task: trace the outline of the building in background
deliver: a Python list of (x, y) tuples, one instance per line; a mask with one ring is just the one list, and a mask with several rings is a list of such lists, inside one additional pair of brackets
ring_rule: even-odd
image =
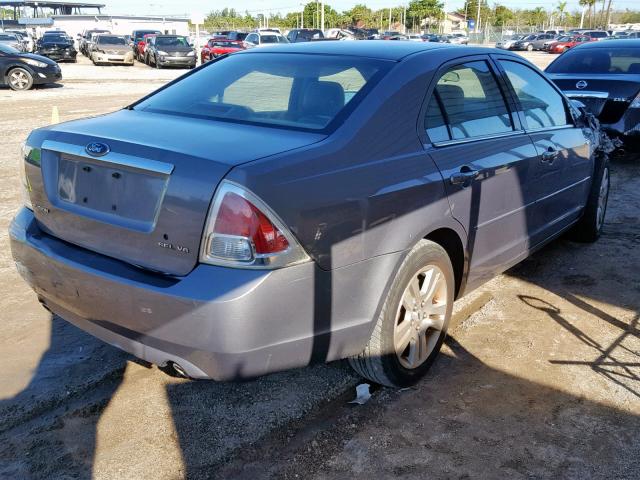
[(60, 1), (0, 0), (0, 8), (13, 10), (13, 19), (1, 19), (0, 28), (16, 28), (27, 29), (38, 37), (46, 30), (62, 30), (74, 38), (85, 30), (96, 29), (106, 29), (115, 34), (124, 35), (130, 35), (134, 30), (145, 29), (159, 30), (168, 34), (189, 35), (189, 25), (188, 18), (168, 17), (149, 15), (142, 16), (126, 15), (111, 15), (102, 13), (105, 4)]

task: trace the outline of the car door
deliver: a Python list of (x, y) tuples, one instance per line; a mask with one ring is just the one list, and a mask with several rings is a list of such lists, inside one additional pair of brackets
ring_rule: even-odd
[(473, 56), (444, 65), (433, 78), (435, 83), (428, 96), (424, 115), (427, 151), (440, 170), (443, 177), (453, 217), (467, 230), (470, 261), (468, 283), (472, 288), (519, 261), (526, 250), (533, 199), (529, 179), (530, 165), (538, 155), (530, 138), (524, 131), (507, 95), (503, 81), (498, 75), (488, 56)]
[(531, 236), (532, 247), (558, 234), (578, 218), (588, 195), (593, 168), (589, 142), (581, 127), (575, 124), (568, 102), (553, 83), (537, 70), (513, 57), (508, 58), (499, 56), (495, 60), (506, 77), (510, 89), (518, 104), (518, 113), (521, 122), (536, 147), (538, 156), (532, 167), (530, 178), (536, 201), (536, 216)]
[(1, 50), (0, 51), (0, 84), (5, 84), (6, 80), (6, 71), (8, 67), (10, 60), (10, 59), (9, 55)]

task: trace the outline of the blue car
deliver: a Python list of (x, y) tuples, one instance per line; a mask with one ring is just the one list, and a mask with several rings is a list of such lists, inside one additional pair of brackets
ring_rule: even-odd
[(585, 116), (539, 70), (517, 55), (484, 48), (408, 42), (310, 42), (249, 50), (205, 64), (119, 112), (34, 130), (24, 144), (24, 205), (10, 225), (11, 246), (16, 266), (46, 309), (103, 340), (157, 365), (170, 366), (187, 377), (223, 380), (245, 378), (309, 364), (347, 358), (358, 373), (379, 384), (398, 386), (416, 382), (433, 362), (445, 337), (454, 301), (569, 229), (582, 241), (596, 241), (603, 224), (609, 189), (609, 167)]

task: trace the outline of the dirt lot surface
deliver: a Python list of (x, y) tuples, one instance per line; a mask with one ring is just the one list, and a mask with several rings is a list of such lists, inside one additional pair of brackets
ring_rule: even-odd
[[(456, 323), (441, 356), (428, 376), (416, 388), (404, 390), (377, 389), (366, 406), (347, 405), (359, 380), (343, 363), (315, 366), (240, 383), (193, 382), (168, 376), (87, 335), (62, 320), (51, 318), (16, 272), (11, 261), (6, 230), (20, 203), (17, 172), (20, 144), (33, 128), (49, 124), (56, 115), (62, 121), (116, 110), (185, 71), (158, 71), (145, 67), (94, 67), (85, 63), (63, 66), (65, 85), (20, 93), (0, 89), (1, 118), (0, 183), (0, 360), (4, 367), (0, 375), (0, 478), (16, 479), (299, 478), (335, 479), (354, 478), (640, 478), (640, 159), (616, 161), (612, 167), (612, 193), (604, 234), (597, 244), (583, 245), (562, 238), (456, 304)], [(543, 67), (549, 54), (526, 55)]]

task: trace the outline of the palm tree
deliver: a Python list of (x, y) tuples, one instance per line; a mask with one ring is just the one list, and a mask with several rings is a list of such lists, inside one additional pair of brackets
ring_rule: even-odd
[(559, 24), (562, 25), (564, 15), (566, 10), (567, 2), (568, 1), (560, 1), (557, 6), (557, 9), (559, 17)]
[(588, 11), (589, 27), (593, 29), (593, 9), (596, 3), (596, 0), (579, 0), (579, 4), (584, 7), (588, 7)]

